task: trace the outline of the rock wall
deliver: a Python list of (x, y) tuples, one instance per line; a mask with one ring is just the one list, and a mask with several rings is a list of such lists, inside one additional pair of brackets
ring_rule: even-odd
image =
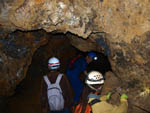
[[(1, 44), (5, 47), (11, 38), (8, 40), (7, 38), (3, 39), (4, 35), (8, 33), (16, 30), (17, 29), (24, 30), (22, 31), (31, 30), (43, 29), (50, 33), (52, 31), (65, 32), (63, 33), (70, 32), (79, 36), (83, 38), (89, 38), (92, 43), (90, 48), (99, 51), (104, 51), (109, 57), (112, 67), (113, 71), (123, 82), (122, 86), (130, 96), (129, 97), (137, 101), (138, 104), (142, 103), (148, 98), (150, 94), (150, 73), (149, 75), (150, 62), (149, 58), (150, 52), (150, 45), (149, 47), (150, 39), (150, 0), (123, 0), (83, 0), (4, 0), (0, 0), (0, 27)], [(8, 56), (13, 56), (13, 53), (10, 54), (11, 49), (2, 49), (0, 53), (1, 55), (1, 65), (5, 62), (4, 66), (10, 65), (10, 66), (19, 61), (18, 59), (12, 61)], [(15, 77), (8, 74), (9, 73), (16, 73), (16, 70), (9, 68), (5, 71), (6, 76)], [(82, 43), (75, 43), (75, 45), (82, 50), (88, 50), (89, 46), (83, 48)], [(24, 58), (24, 53), (19, 52), (19, 56), (15, 56)], [(14, 84), (7, 81), (1, 85), (10, 84)], [(25, 51), (29, 48), (24, 47), (19, 47)], [(23, 63), (19, 63), (19, 65), (26, 65)], [(100, 47), (96, 48), (98, 47), (94, 44), (98, 44)], [(96, 34), (95, 38), (91, 35)], [(102, 36), (98, 35), (103, 32)], [(1, 80), (5, 80), (5, 78), (1, 78)], [(2, 54), (3, 51), (6, 54)], [(149, 105), (148, 101), (146, 105)], [(1, 69), (3, 72), (3, 67)], [(143, 104), (140, 106), (144, 106)]]
[(8, 96), (12, 95), (17, 84), (18, 84), (23, 80), (26, 75), (27, 70), (32, 60), (32, 56), (37, 48), (42, 45), (45, 44), (46, 44), (47, 40), (48, 37), (44, 36), (44, 32), (40, 31), (38, 33), (36, 32), (28, 33), (16, 32), (12, 34), (8, 35), (8, 37), (2, 39), (1, 37), (0, 42), (0, 95), (3, 96)]
[(150, 22), (149, 18), (150, 12), (150, 0), (144, 0), (143, 1), (137, 0), (132, 0), (134, 1), (124, 0), (123, 2), (120, 0), (112, 0), (111, 2), (108, 0), (92, 0), (94, 1), (86, 0), (51, 0), (53, 1), (47, 0), (9, 0), (1, 0), (1, 7), (0, 20), (1, 28), (12, 30), (19, 29), (23, 30), (44, 29), (49, 32), (55, 30), (59, 30), (63, 32), (69, 31), (73, 33), (86, 38), (90, 33), (94, 32), (98, 32), (102, 31), (108, 33), (112, 36), (112, 40), (123, 40), (126, 42), (130, 43), (132, 38), (136, 35), (141, 35), (150, 30)]

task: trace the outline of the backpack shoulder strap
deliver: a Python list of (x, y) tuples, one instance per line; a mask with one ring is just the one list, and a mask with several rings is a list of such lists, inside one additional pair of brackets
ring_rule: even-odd
[(94, 94), (90, 94), (89, 93), (88, 98), (92, 98), (99, 99), (100, 97), (100, 95)]
[(55, 83), (55, 84), (59, 84), (61, 79), (63, 75), (64, 74), (59, 74)]
[(49, 80), (47, 75), (45, 75), (44, 78), (45, 81), (48, 86), (52, 85), (51, 84), (50, 80)]
[(101, 101), (98, 99), (93, 99), (92, 101), (88, 103), (90, 106), (91, 106)]

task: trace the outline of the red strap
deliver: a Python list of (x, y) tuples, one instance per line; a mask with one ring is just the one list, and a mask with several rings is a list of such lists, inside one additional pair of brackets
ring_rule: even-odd
[(56, 63), (48, 63), (48, 65), (52, 65), (61, 64), (58, 62)]
[(76, 60), (81, 56), (80, 54), (71, 60), (71, 64), (73, 64), (75, 61)]

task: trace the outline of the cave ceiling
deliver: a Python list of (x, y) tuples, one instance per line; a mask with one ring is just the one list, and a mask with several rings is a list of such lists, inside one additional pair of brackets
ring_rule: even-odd
[[(26, 34), (28, 38), (22, 38), (17, 39), (12, 36), (9, 37), (10, 33), (11, 33), (17, 30), (24, 31), (30, 31), (42, 29), (47, 32), (51, 32), (55, 31), (64, 33), (70, 32), (76, 36), (70, 35), (71, 43), (79, 49), (83, 51), (87, 51), (91, 50), (102, 51), (108, 56), (114, 73), (125, 82), (124, 89), (126, 86), (126, 93), (130, 93), (131, 97), (144, 98), (150, 95), (150, 58), (149, 60), (150, 52), (150, 0), (110, 0), (44, 0), (0, 0), (0, 68), (0, 83), (1, 95), (11, 94), (10, 89), (20, 82), (25, 75), (25, 73), (31, 61), (33, 54), (40, 45), (46, 44), (46, 37), (32, 33), (30, 39), (28, 34)], [(27, 64), (27, 59), (31, 59), (29, 61)], [(12, 64), (15, 67), (12, 70)], [(22, 59), (23, 63), (19, 63)], [(24, 52), (19, 53), (20, 50)], [(20, 40), (26, 40), (23, 42)]]

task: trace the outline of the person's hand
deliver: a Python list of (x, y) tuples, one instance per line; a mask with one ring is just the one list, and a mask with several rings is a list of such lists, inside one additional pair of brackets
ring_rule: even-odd
[(128, 96), (126, 94), (122, 94), (120, 98), (121, 99), (128, 99)]
[(109, 100), (112, 94), (110, 91), (106, 96), (107, 100)]

